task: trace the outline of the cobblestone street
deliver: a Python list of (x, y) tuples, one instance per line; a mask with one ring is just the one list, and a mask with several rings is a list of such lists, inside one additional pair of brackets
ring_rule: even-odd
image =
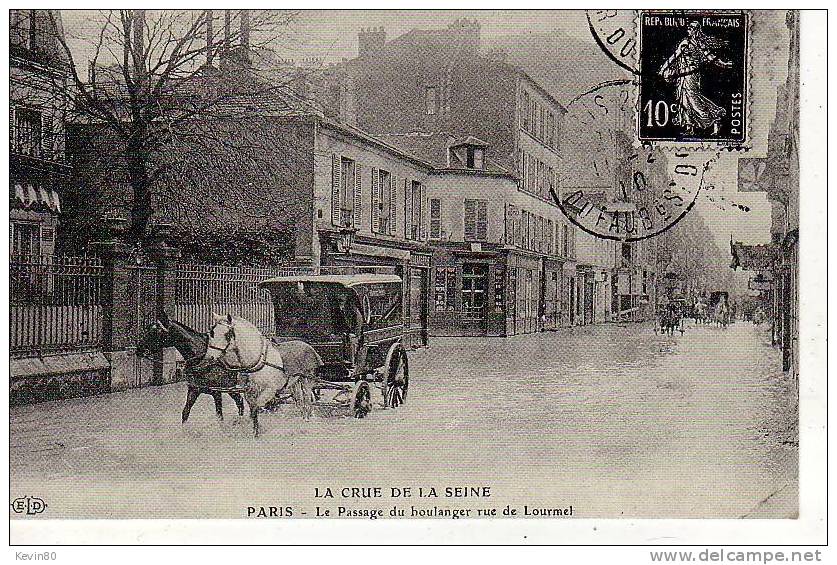
[[(794, 403), (795, 387), (782, 376), (779, 352), (769, 346), (768, 327), (739, 322), (726, 329), (688, 324), (685, 335), (657, 336), (649, 325), (601, 325), (509, 338), (433, 339), (430, 348), (410, 353), (410, 390), (407, 405), (392, 411), (377, 407), (365, 421), (319, 411), (305, 424), (291, 405), (263, 417), (264, 436), (252, 439), (249, 420), (236, 418), (233, 402), (225, 396), (226, 422), (216, 423), (210, 396), (199, 399), (186, 426), (179, 422), (185, 394), (184, 383), (102, 396), (11, 408), (11, 496), (39, 496), (50, 505), (42, 517), (244, 517), (248, 505), (294, 506), (300, 512), (313, 512), (314, 487), (490, 486), (492, 506), (528, 500), (530, 508), (572, 506), (577, 517), (699, 517), (790, 516), (796, 513), (797, 442)], [(359, 505), (386, 504), (367, 500)]]

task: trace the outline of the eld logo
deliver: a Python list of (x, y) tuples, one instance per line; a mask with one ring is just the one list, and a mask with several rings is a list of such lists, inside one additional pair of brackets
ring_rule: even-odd
[(11, 509), (16, 513), (21, 514), (25, 513), (29, 515), (36, 515), (44, 512), (48, 505), (41, 498), (26, 496), (28, 497), (20, 497), (14, 500), (10, 503)]

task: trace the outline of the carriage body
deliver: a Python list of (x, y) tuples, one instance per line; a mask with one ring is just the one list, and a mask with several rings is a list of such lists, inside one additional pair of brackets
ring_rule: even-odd
[(405, 401), (408, 382), (407, 355), (402, 343), (404, 332), (403, 304), (404, 298), (402, 278), (393, 274), (358, 274), (354, 275), (306, 275), (277, 277), (262, 282), (260, 286), (270, 292), (274, 310), (275, 329), (273, 341), (277, 343), (299, 339), (312, 346), (322, 358), (323, 364), (316, 376), (315, 396), (319, 402), (331, 391), (333, 404), (349, 406), (355, 416), (362, 417), (371, 409), (371, 386), (381, 390), (384, 406), (396, 407)]

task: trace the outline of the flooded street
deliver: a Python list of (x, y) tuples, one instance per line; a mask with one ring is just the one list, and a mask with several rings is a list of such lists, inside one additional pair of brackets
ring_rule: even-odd
[[(378, 406), (366, 420), (318, 411), (310, 422), (303, 423), (292, 405), (262, 417), (264, 436), (252, 439), (249, 420), (236, 418), (234, 403), (225, 396), (226, 422), (216, 423), (210, 396), (201, 396), (187, 425), (179, 424), (186, 388), (182, 383), (96, 397), (11, 408), (11, 496), (39, 496), (49, 505), (42, 517), (115, 517), (245, 518), (248, 506), (292, 506), (295, 517), (315, 514), (315, 489), (354, 487), (490, 487), (489, 499), (411, 499), (404, 508), (504, 506), (513, 502), (531, 508), (573, 507), (575, 517), (786, 517), (796, 514), (797, 446), (794, 403), (795, 387), (782, 375), (780, 353), (770, 347), (768, 329), (740, 321), (726, 329), (689, 325), (684, 336), (657, 336), (649, 325), (600, 325), (511, 338), (437, 338), (428, 349), (410, 352), (410, 387), (407, 405), (390, 411)], [(348, 508), (393, 508), (391, 499), (338, 500)]]

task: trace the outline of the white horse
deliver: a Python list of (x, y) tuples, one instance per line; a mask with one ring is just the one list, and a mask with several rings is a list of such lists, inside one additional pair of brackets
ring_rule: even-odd
[(220, 316), (216, 314), (214, 324), (209, 333), (206, 357), (207, 362), (217, 362), (227, 369), (244, 373), (246, 378), (244, 395), (249, 407), (255, 435), (259, 435), (258, 411), (271, 403), (292, 397), (302, 413), (304, 419), (309, 419), (313, 409), (313, 386), (317, 369), (323, 364), (321, 357), (309, 344), (301, 341), (290, 341), (275, 345), (267, 338), (249, 321), (232, 315)]

